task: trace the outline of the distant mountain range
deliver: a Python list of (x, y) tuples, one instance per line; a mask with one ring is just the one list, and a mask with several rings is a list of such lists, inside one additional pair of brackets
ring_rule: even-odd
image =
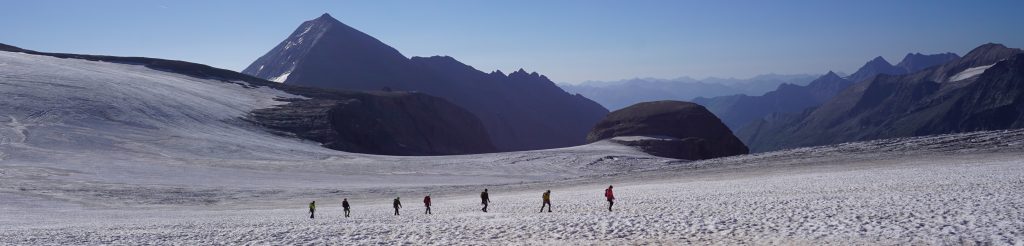
[(502, 151), (524, 150), (563, 147), (583, 144), (589, 129), (609, 111), (604, 107), (578, 94), (574, 95), (564, 91), (543, 75), (521, 69), (507, 75), (499, 71), (484, 73), (447, 56), (421, 57), (407, 58), (395, 49), (372, 37), (342, 23), (325, 13), (318, 18), (303, 23), (285, 40), (250, 65), (242, 73), (287, 84), (325, 88), (372, 91), (418, 91), (443, 98), (471, 112), (481, 120), (495, 146)]
[(578, 84), (558, 84), (565, 90), (571, 93), (578, 93), (596, 101), (605, 107), (612, 110), (620, 109), (639, 102), (665, 100), (683, 100), (688, 101), (698, 97), (708, 97), (743, 94), (750, 95), (759, 95), (772, 90), (781, 84), (788, 84), (805, 85), (815, 79), (819, 75), (797, 74), (793, 75), (767, 74), (746, 79), (724, 78), (716, 78), (696, 79), (685, 77), (673, 79), (640, 78), (616, 81), (589, 81)]
[[(861, 76), (868, 78), (850, 86), (820, 106), (797, 113), (776, 113), (740, 129), (737, 135), (755, 151), (766, 151), (786, 148), (830, 144), (865, 140), (984, 130), (1019, 128), (1024, 127), (1024, 55), (1020, 49), (1013, 49), (997, 44), (986, 44), (976, 48), (963, 57), (955, 59), (908, 74), (896, 75), (882, 74)], [(876, 59), (869, 63), (873, 69), (882, 67)], [(922, 68), (925, 64), (906, 67)], [(943, 59), (955, 56), (946, 55)]]
[(797, 112), (801, 110), (819, 105), (850, 85), (851, 82), (830, 71), (826, 74), (816, 79), (806, 86), (791, 84), (780, 84), (777, 89), (760, 96), (734, 95), (709, 98), (700, 97), (692, 100), (696, 103), (703, 105), (718, 116), (730, 129), (737, 129), (750, 122), (776, 112)]
[(722, 119), (729, 127), (735, 131), (755, 121), (775, 113), (796, 113), (822, 104), (855, 82), (861, 77), (869, 78), (879, 74), (888, 74), (893, 75), (904, 74), (940, 64), (959, 58), (956, 54), (949, 53), (929, 55), (916, 53), (906, 55), (899, 66), (893, 66), (882, 58), (878, 57), (868, 62), (853, 74), (844, 78), (831, 71), (806, 85), (788, 84), (782, 84), (775, 90), (759, 96), (741, 95), (735, 95), (707, 98), (701, 97), (693, 100), (697, 103), (703, 105)]

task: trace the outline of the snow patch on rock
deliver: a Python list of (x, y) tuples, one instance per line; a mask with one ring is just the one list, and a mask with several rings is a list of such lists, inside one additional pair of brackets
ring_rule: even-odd
[(271, 81), (280, 83), (284, 83), (287, 80), (290, 75), (291, 71), (288, 71), (278, 76), (271, 78), (270, 82)]
[(985, 72), (988, 69), (996, 64), (992, 64), (990, 65), (980, 66), (969, 68), (955, 75), (949, 77), (946, 81), (953, 82), (960, 81), (978, 76)]

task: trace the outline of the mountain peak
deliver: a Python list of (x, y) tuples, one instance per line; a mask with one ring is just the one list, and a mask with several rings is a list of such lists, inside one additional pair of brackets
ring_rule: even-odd
[[(303, 22), (284, 40), (263, 56), (258, 59), (242, 72), (257, 77), (287, 83), (316, 83), (312, 81), (328, 78), (310, 78), (292, 73), (300, 63), (321, 64), (329, 63), (338, 56), (343, 56), (361, 61), (357, 66), (348, 67), (346, 78), (363, 81), (365, 87), (359, 89), (381, 88), (380, 83), (396, 86), (397, 81), (407, 81), (403, 78), (395, 78), (399, 75), (381, 75), (373, 73), (371, 67), (380, 65), (395, 66), (409, 66), (409, 59), (395, 49), (368, 35), (335, 19), (327, 12), (317, 18)], [(329, 78), (335, 80), (340, 78)]]
[(892, 64), (885, 59), (881, 56), (878, 56), (867, 63), (872, 64), (877, 64), (882, 65), (882, 64), (891, 66)]
[(1009, 48), (1001, 44), (995, 43), (988, 43), (980, 46), (970, 51), (964, 58), (975, 58), (984, 56), (997, 55), (1011, 53), (1018, 53), (1022, 50), (1013, 48)]
[[(314, 19), (304, 22), (303, 26), (307, 27), (311, 27), (314, 29), (324, 30), (335, 29), (331, 27), (338, 26), (338, 25), (348, 27), (347, 29), (356, 30), (353, 28), (349, 27), (343, 23), (338, 20), (334, 18), (328, 13), (324, 13), (324, 14)], [(302, 26), (299, 27), (302, 28)]]
[(993, 43), (986, 43), (972, 50), (960, 59), (957, 63), (956, 68), (946, 72), (957, 73), (966, 69), (974, 67), (991, 65), (1011, 57), (1018, 54), (1024, 53), (1021, 49), (1013, 48), (1009, 48), (1001, 44)]
[(848, 83), (848, 81), (832, 71), (830, 71), (826, 74), (821, 76), (808, 84), (808, 87), (814, 87), (818, 86), (819, 87), (824, 85), (840, 83)]
[(898, 74), (902, 72), (902, 69), (894, 66), (882, 57), (878, 56), (866, 63), (854, 73), (847, 77), (849, 79), (853, 81), (860, 81), (874, 76), (878, 74)]
[(912, 73), (934, 66), (940, 65), (960, 58), (957, 54), (949, 52), (944, 53), (932, 54), (908, 53), (896, 66), (903, 69), (903, 73)]
[(319, 17), (314, 20), (330, 20), (337, 21), (336, 19), (332, 17), (329, 13), (324, 13)]
[(524, 70), (526, 69), (521, 68), (517, 70), (509, 74), (508, 73), (508, 77), (528, 77), (529, 75), (529, 73)]
[(1005, 45), (997, 43), (987, 43), (975, 48), (978, 49), (1007, 49), (1007, 47)]

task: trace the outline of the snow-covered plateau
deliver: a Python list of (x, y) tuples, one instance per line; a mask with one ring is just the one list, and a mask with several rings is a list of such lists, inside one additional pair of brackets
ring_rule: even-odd
[[(787, 150), (691, 162), (654, 157), (625, 146), (606, 141), (571, 148), (458, 156), (402, 157), (344, 153), (320, 147), (317, 143), (275, 135), (242, 119), (250, 110), (282, 104), (276, 99), (299, 97), (270, 88), (196, 78), (135, 65), (0, 52), (0, 177), (0, 244), (28, 245), (163, 244), (193, 245), (212, 244), (514, 244), (799, 244), (1024, 244), (1024, 130), (978, 132), (862, 142)], [(614, 211), (608, 212), (602, 191), (613, 184), (617, 198)], [(553, 213), (540, 212), (542, 191), (552, 190)], [(492, 202), (489, 213), (480, 212), (479, 192), (489, 188)], [(343, 197), (353, 203), (352, 218), (343, 218), (340, 206)], [(422, 197), (428, 194), (433, 198), (433, 215), (423, 215)], [(392, 215), (391, 200), (400, 196), (404, 206), (401, 216)], [(315, 199), (319, 205), (316, 219), (309, 219), (307, 204)]]

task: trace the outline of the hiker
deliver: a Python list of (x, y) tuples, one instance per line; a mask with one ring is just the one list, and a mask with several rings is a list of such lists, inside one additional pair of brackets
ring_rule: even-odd
[(315, 202), (315, 201), (313, 201), (309, 204), (309, 208), (310, 218), (313, 219), (314, 217), (316, 207)]
[(395, 215), (401, 215), (399, 214), (399, 210), (401, 207), (401, 203), (398, 196), (393, 202), (393, 206), (395, 210)]
[(424, 202), (426, 209), (425, 214), (432, 214), (431, 209), (431, 199), (429, 194), (424, 198)]
[(487, 212), (487, 209), (490, 201), (489, 198), (488, 191), (486, 188), (481, 194), (482, 203), (483, 207), (482, 210), (483, 212)]
[(612, 207), (614, 203), (614, 199), (613, 190), (612, 192), (613, 187), (610, 185), (605, 191), (605, 196), (609, 204), (608, 209), (610, 211), (612, 211)]
[(345, 198), (344, 200), (343, 198), (342, 206), (344, 210), (344, 215), (345, 217), (349, 217), (350, 215), (350, 205), (347, 200), (347, 198)]
[(542, 196), (543, 200), (542, 208), (541, 208), (540, 212), (543, 212), (545, 206), (547, 206), (548, 210), (548, 212), (552, 212), (551, 210), (550, 195), (551, 191), (549, 190), (545, 191)]

